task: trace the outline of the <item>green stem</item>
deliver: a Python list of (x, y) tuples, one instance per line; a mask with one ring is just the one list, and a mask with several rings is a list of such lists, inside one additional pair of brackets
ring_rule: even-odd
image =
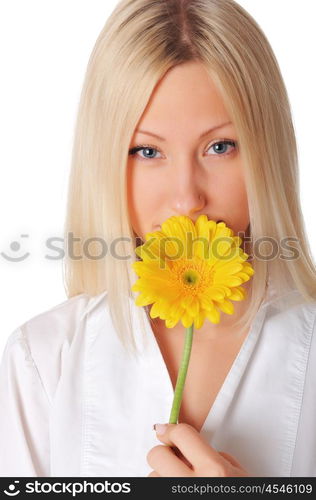
[(169, 422), (169, 424), (177, 424), (179, 415), (182, 397), (183, 391), (190, 358), (193, 336), (193, 322), (190, 327), (186, 328), (186, 332), (183, 352), (180, 366), (176, 384), (173, 402)]

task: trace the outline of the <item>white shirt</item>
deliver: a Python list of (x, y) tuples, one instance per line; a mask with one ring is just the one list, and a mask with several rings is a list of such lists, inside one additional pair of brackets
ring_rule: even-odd
[[(0, 367), (0, 476), (91, 476), (126, 477), (147, 476), (152, 470), (145, 457), (151, 448), (161, 443), (152, 428), (153, 423), (168, 423), (173, 397), (173, 389), (167, 368), (147, 317), (148, 343), (138, 360), (127, 356), (115, 332), (108, 309), (107, 291), (95, 297), (82, 294), (67, 300), (53, 308), (29, 320), (14, 331), (7, 340)], [(216, 450), (229, 452), (254, 476), (316, 476), (316, 302), (297, 305), (298, 291), (293, 291), (277, 300), (266, 300), (259, 309), (248, 334), (220, 390), (200, 432)], [(140, 330), (133, 313), (136, 339)], [(138, 307), (130, 297), (132, 312)]]

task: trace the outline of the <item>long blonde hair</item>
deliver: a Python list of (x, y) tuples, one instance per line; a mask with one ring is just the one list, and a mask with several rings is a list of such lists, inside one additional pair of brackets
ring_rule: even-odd
[[(126, 176), (128, 149), (136, 126), (157, 83), (171, 67), (189, 61), (199, 61), (203, 64), (218, 87), (238, 134), (238, 140), (244, 166), (250, 218), (250, 231), (252, 242), (268, 236), (278, 242), (287, 237), (299, 241), (299, 258), (253, 259), (254, 274), (249, 308), (236, 324), (249, 326), (265, 296), (267, 280), (271, 279), (279, 295), (292, 288), (298, 289), (304, 301), (316, 300), (316, 273), (306, 235), (300, 204), (297, 150), (288, 97), (278, 64), (268, 41), (255, 20), (234, 0), (121, 0), (107, 20), (94, 46), (88, 64), (78, 109), (74, 138), (65, 227), (65, 243), (71, 235), (78, 239), (71, 256), (67, 247), (64, 263), (65, 287), (68, 298), (84, 293), (94, 296), (106, 290), (113, 324), (123, 345), (136, 353), (129, 299), (134, 297), (130, 289), (137, 278), (130, 265), (135, 259), (135, 235), (128, 215)], [(122, 247), (113, 249), (120, 257), (113, 257), (109, 247), (117, 238), (122, 240)], [(144, 321), (144, 309), (138, 307), (139, 320)]]

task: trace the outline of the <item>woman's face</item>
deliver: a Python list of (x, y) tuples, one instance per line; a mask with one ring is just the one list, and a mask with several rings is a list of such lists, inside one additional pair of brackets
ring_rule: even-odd
[(236, 233), (245, 232), (249, 223), (249, 213), (243, 171), (237, 139), (237, 133), (227, 113), (222, 99), (202, 64), (194, 61), (179, 65), (169, 70), (154, 90), (134, 133), (130, 147), (127, 173), (128, 205), (133, 231), (145, 241), (145, 234), (159, 229), (163, 221), (173, 215), (187, 215), (195, 222), (200, 214), (206, 214), (210, 220), (223, 221)]

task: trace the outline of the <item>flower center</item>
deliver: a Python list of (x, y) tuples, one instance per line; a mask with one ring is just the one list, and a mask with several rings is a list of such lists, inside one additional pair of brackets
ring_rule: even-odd
[(186, 270), (183, 275), (183, 279), (184, 283), (191, 286), (196, 284), (199, 280), (199, 275), (195, 270), (191, 269), (187, 270)]

